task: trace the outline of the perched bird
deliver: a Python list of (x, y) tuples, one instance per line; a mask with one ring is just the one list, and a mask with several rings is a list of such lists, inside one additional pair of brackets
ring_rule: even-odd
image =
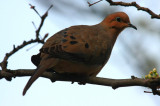
[(118, 36), (122, 30), (128, 27), (133, 27), (131, 28), (138, 29), (133, 25), (131, 24), (129, 18), (127, 14), (123, 12), (117, 12), (107, 16), (101, 23), (92, 26), (84, 25), (72, 26), (61, 31), (55, 34), (48, 39), (40, 50), (40, 54), (32, 56), (32, 61), (37, 67), (34, 74), (31, 77), (25, 87), (23, 93), (24, 96), (26, 92), (35, 80), (43, 74), (46, 70), (51, 69), (58, 73), (69, 73), (81, 76), (89, 77), (92, 76), (96, 76), (107, 62), (110, 56), (113, 47)]

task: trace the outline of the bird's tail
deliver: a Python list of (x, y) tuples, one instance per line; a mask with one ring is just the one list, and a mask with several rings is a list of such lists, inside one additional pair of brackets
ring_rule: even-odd
[(23, 91), (23, 97), (25, 95), (27, 91), (35, 80), (41, 76), (39, 75), (43, 75), (41, 74), (46, 70), (45, 67), (41, 66), (37, 68), (34, 73), (29, 80), (26, 85)]

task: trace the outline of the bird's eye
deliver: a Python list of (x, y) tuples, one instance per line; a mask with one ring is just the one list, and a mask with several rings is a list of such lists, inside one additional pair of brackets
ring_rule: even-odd
[(121, 22), (121, 18), (120, 17), (116, 17), (116, 21)]

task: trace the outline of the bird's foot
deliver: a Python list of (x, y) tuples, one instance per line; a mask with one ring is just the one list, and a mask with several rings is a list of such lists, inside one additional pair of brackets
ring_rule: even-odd
[(79, 85), (85, 85), (87, 83), (85, 82), (78, 82)]
[(80, 75), (79, 75), (72, 73), (55, 73), (61, 76), (63, 76), (68, 79), (68, 78), (71, 79), (72, 79), (71, 82), (71, 84), (74, 84), (74, 82), (78, 82), (79, 85), (85, 85), (86, 83), (84, 79), (88, 78), (88, 77)]

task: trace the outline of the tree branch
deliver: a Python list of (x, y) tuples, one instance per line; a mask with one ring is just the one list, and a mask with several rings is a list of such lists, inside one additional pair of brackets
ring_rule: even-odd
[[(39, 15), (41, 19), (41, 21), (39, 26), (37, 30), (36, 31), (36, 38), (34, 39), (32, 39), (28, 41), (22, 41), (24, 42), (20, 45), (16, 47), (15, 46), (14, 44), (13, 46), (13, 50), (11, 50), (8, 54), (7, 52), (3, 60), (0, 64), (1, 68), (2, 66), (2, 71), (6, 71), (6, 72), (2, 72), (5, 73), (7, 73), (7, 66), (8, 62), (8, 58), (21, 49), (30, 44), (38, 42), (36, 43), (42, 43), (43, 44), (48, 35), (48, 33), (46, 34), (45, 35), (42, 39), (39, 38), (39, 34), (44, 22), (44, 21), (46, 18), (48, 14), (48, 12), (52, 7), (52, 5), (50, 6), (48, 10), (43, 14), (45, 15), (40, 16), (40, 14), (38, 12), (35, 8), (35, 6), (32, 6), (30, 3), (31, 9), (32, 9)], [(11, 80), (11, 78), (7, 77), (6, 80)], [(8, 73), (8, 74), (12, 74), (10, 73)]]
[[(160, 19), (160, 15), (155, 13), (148, 8), (144, 7), (142, 7), (138, 4), (135, 2), (128, 3), (124, 2), (119, 1), (121, 2), (115, 2), (112, 0), (105, 0), (109, 3), (111, 4), (109, 5), (116, 5), (117, 6), (118, 5), (127, 7), (132, 6), (136, 8), (138, 9), (136, 10), (141, 10), (146, 12), (151, 15), (151, 18), (155, 18)], [(95, 2), (91, 4), (92, 3), (87, 2), (89, 5), (89, 7), (102, 1), (103, 0), (98, 0), (100, 1)]]
[[(93, 77), (84, 77), (69, 75), (58, 74), (49, 72), (44, 72), (42, 76), (40, 76), (46, 78), (50, 79), (52, 82), (59, 81), (64, 81), (86, 83), (97, 85), (109, 86), (115, 89), (122, 87), (137, 86), (148, 87), (152, 89), (152, 93), (155, 95), (159, 95), (160, 97), (160, 91), (158, 89), (160, 86), (160, 78), (154, 79), (145, 79), (137, 78), (133, 76), (132, 77), (131, 79), (111, 79), (107, 78)], [(20, 69), (16, 70), (7, 70), (8, 73), (4, 73), (4, 72), (0, 70), (0, 79), (8, 77), (12, 77), (13, 78), (17, 77), (32, 76), (34, 72), (34, 69)]]
[(137, 10), (141, 10), (146, 12), (150, 14), (151, 16), (151, 18), (155, 18), (160, 19), (160, 15), (155, 14), (155, 13), (148, 8), (144, 7), (142, 7), (135, 2), (128, 3), (122, 2), (114, 2), (111, 0), (105, 0), (111, 4), (109, 5), (117, 5), (124, 6), (129, 7), (127, 6), (132, 6), (137, 8)]

